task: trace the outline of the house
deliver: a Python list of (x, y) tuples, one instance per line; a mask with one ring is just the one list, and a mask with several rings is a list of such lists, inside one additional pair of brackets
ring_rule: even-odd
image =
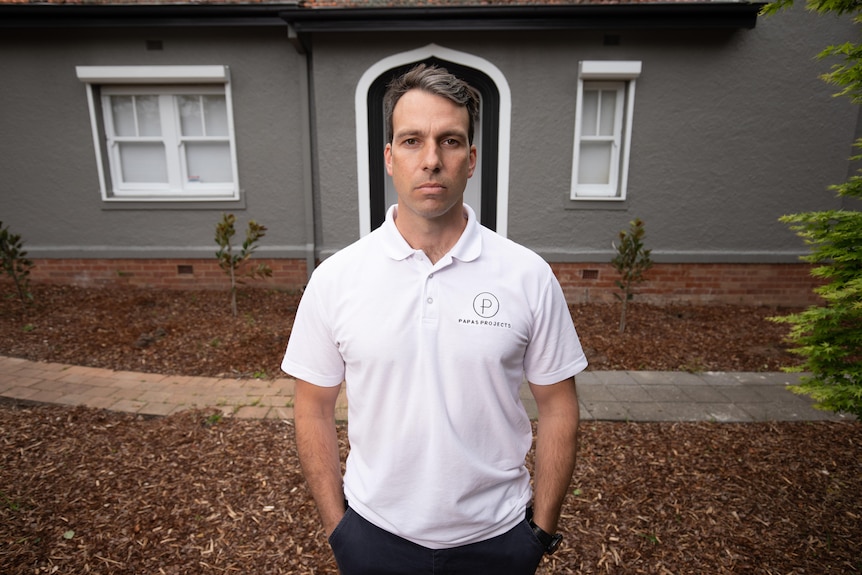
[(852, 21), (815, 15), (799, 6), (773, 17), (759, 17), (760, 1), (504, 1), (404, 0), (211, 1), (197, 2), (114, 0), (24, 2), (0, 0), (0, 158), (0, 221), (22, 236), (34, 266), (32, 281), (184, 287), (224, 287), (226, 279), (215, 263), (214, 229), (223, 212), (237, 215), (239, 238), (250, 218), (269, 228), (256, 253), (273, 267), (272, 285), (289, 288), (303, 285), (316, 263), (378, 226), (394, 196), (383, 170), (382, 92), (391, 75), (420, 61), (437, 62), (471, 81), (482, 95), (479, 166), (466, 195), (485, 225), (533, 249), (551, 263), (571, 302), (609, 300), (614, 290), (613, 243), (633, 218), (643, 219), (655, 263), (639, 296), (648, 301), (801, 305), (813, 301), (809, 268), (798, 260), (808, 249), (778, 218), (787, 213), (840, 207), (841, 201), (827, 188), (848, 178), (853, 141), (859, 136), (859, 110), (819, 78), (831, 65), (814, 57), (826, 46), (856, 38)]

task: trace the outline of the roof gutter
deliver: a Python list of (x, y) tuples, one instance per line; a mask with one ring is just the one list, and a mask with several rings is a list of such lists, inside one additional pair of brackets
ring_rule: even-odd
[(292, 10), (298, 7), (298, 1), (287, 1), (277, 4), (87, 4), (0, 4), (0, 28), (69, 28), (146, 27), (154, 26), (165, 27), (261, 26), (274, 26), (283, 27), (285, 23), (279, 14), (285, 10)]
[(298, 33), (309, 32), (414, 31), (452, 30), (471, 31), (496, 30), (508, 31), (527, 30), (616, 29), (750, 29), (755, 27), (758, 14), (767, 1), (715, 1), (698, 3), (679, 2), (657, 3), (553, 5), (444, 7), (432, 8), (374, 8), (352, 9), (331, 8), (317, 9), (298, 8), (282, 11), (280, 16), (294, 27)]
[(49, 4), (0, 4), (0, 28), (37, 27), (222, 26), (283, 26), (286, 20), (298, 33), (311, 32), (460, 30), (465, 31), (499, 30), (636, 29), (723, 29), (755, 28), (758, 13), (767, 2), (761, 0), (611, 4), (492, 6), (361, 8), (303, 8), (298, 0), (267, 4)]

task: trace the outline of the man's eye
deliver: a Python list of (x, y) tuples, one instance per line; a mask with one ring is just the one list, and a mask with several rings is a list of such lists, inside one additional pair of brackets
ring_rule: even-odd
[(417, 144), (417, 140), (413, 138), (409, 138), (404, 141), (404, 143), (407, 145), (415, 145)]

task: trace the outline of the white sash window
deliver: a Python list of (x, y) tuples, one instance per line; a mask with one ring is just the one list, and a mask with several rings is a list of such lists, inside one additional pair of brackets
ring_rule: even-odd
[(640, 74), (641, 62), (599, 61), (580, 62), (580, 68), (576, 104), (576, 115), (571, 200), (625, 200), (626, 190), (636, 76)]
[(233, 200), (239, 198), (232, 111), (227, 69), (223, 67), (78, 67), (78, 77), (87, 82), (103, 197), (107, 201)]

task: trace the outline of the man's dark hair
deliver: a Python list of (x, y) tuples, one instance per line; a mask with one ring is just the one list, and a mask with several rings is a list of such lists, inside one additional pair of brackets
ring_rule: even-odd
[(392, 117), (395, 106), (401, 97), (410, 90), (417, 89), (445, 98), (460, 106), (466, 107), (469, 117), (468, 140), (472, 145), (475, 125), (478, 121), (480, 100), (477, 92), (471, 86), (442, 67), (419, 64), (407, 72), (391, 81), (388, 85), (383, 100), (385, 125), (387, 142), (391, 143), (393, 139)]

